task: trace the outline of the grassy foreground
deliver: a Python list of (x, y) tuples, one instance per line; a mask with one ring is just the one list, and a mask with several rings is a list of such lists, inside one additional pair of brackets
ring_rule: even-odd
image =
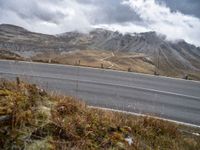
[(175, 150), (196, 150), (200, 149), (200, 137), (192, 134), (194, 132), (198, 132), (200, 130), (181, 126), (171, 123), (146, 117), (138, 117), (130, 115), (107, 111), (88, 108), (86, 104), (71, 97), (59, 96), (48, 94), (43, 90), (34, 85), (23, 83), (17, 83), (5, 81), (0, 81), (0, 149), (21, 149), (34, 150), (75, 149), (118, 149), (122, 150), (128, 149), (135, 150), (150, 149), (154, 150), (158, 149)]

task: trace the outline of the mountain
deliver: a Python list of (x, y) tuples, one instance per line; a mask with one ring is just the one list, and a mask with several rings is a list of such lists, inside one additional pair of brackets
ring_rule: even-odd
[(0, 26), (0, 48), (5, 50), (9, 50), (14, 52), (19, 51), (29, 51), (38, 52), (53, 51), (66, 50), (69, 46), (68, 47), (68, 42), (63, 40), (62, 38), (59, 38), (53, 35), (47, 35), (39, 33), (34, 33), (26, 30), (26, 29), (17, 26), (11, 25), (3, 24), (1, 25)]
[(23, 55), (28, 56), (36, 54), (34, 53), (57, 52), (55, 53), (66, 52), (76, 50), (104, 50), (116, 52), (135, 52), (144, 54), (150, 58), (153, 64), (159, 69), (165, 72), (166, 71), (171, 73), (192, 71), (199, 72), (200, 70), (200, 48), (193, 45), (189, 44), (183, 40), (173, 42), (171, 41), (167, 41), (165, 36), (159, 35), (155, 32), (137, 33), (131, 34), (123, 34), (103, 29), (95, 29), (88, 33), (71, 32), (67, 32), (62, 34), (56, 35), (47, 35), (38, 33), (34, 33), (27, 30), (21, 27), (6, 24), (2, 24), (0, 27), (0, 50), (4, 50), (9, 51), (15, 53), (19, 55)]
[(85, 48), (89, 49), (102, 50), (116, 51), (125, 52), (135, 52), (142, 53), (150, 57), (156, 65), (160, 65), (160, 67), (167, 67), (174, 70), (178, 69), (200, 70), (200, 48), (193, 45), (187, 43), (183, 40), (178, 41), (174, 42), (167, 41), (165, 36), (156, 34), (156, 32), (150, 32), (134, 34), (122, 34), (118, 32), (114, 32), (102, 29), (97, 29), (92, 31), (88, 34), (82, 35), (84, 34), (78, 34), (66, 33), (59, 36), (64, 38), (67, 36), (68, 39), (73, 39), (75, 45), (83, 45), (85, 42)]

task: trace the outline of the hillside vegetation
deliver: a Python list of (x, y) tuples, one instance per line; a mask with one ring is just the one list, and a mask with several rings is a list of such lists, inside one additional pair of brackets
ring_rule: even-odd
[(155, 149), (184, 150), (198, 150), (200, 147), (200, 139), (197, 133), (195, 136), (192, 132), (199, 132), (199, 129), (196, 129), (182, 126), (164, 121), (146, 117), (138, 117), (130, 115), (89, 108), (84, 102), (79, 101), (72, 97), (60, 96), (49, 94), (35, 85), (32, 85), (20, 82), (18, 78), (17, 83), (2, 80), (0, 83), (0, 149), (29, 149), (27, 150), (48, 149), (94, 149), (134, 149), (132, 150), (148, 149), (157, 150)]

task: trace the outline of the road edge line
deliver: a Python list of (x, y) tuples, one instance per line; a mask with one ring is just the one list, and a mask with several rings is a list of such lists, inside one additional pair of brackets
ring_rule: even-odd
[(103, 110), (108, 111), (116, 112), (126, 114), (137, 116), (145, 117), (149, 117), (154, 119), (163, 120), (161, 121), (166, 121), (178, 124), (178, 125), (182, 125), (191, 127), (200, 128), (200, 125), (190, 124), (192, 123), (187, 123), (183, 122), (170, 119), (163, 118), (149, 115), (138, 113), (126, 111), (115, 109), (103, 107), (92, 106), (88, 106), (88, 108)]

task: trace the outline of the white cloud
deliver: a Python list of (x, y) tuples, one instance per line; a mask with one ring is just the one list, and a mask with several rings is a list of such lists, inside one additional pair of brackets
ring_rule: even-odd
[(80, 4), (74, 0), (74, 1), (65, 0), (53, 2), (45, 0), (37, 1), (39, 0), (30, 0), (32, 1), (28, 2), (25, 0), (7, 0), (4, 4), (4, 9), (0, 9), (0, 13), (4, 15), (0, 15), (0, 23), (7, 23), (22, 26), (32, 31), (40, 32), (45, 33), (55, 34), (67, 31), (75, 30), (79, 30), (80, 31), (85, 32), (89, 30), (91, 26), (90, 19), (91, 21), (90, 15), (96, 8), (93, 6)]
[[(181, 14), (183, 13), (177, 12), (172, 12), (169, 8), (164, 5), (160, 3), (158, 3), (154, 0), (123, 0), (122, 4), (127, 5), (135, 12), (139, 15), (142, 20), (142, 21), (146, 26), (146, 28), (150, 29), (162, 34), (165, 34), (169, 40), (172, 40), (183, 39), (190, 43), (200, 46), (200, 19), (192, 16)], [(128, 27), (131, 28), (131, 26)]]
[(93, 28), (102, 28), (113, 31), (118, 31), (124, 34), (127, 33), (134, 33), (147, 32), (152, 30), (147, 28), (144, 26), (139, 24), (138, 26), (136, 23), (125, 23), (123, 24), (104, 24), (94, 25)]

